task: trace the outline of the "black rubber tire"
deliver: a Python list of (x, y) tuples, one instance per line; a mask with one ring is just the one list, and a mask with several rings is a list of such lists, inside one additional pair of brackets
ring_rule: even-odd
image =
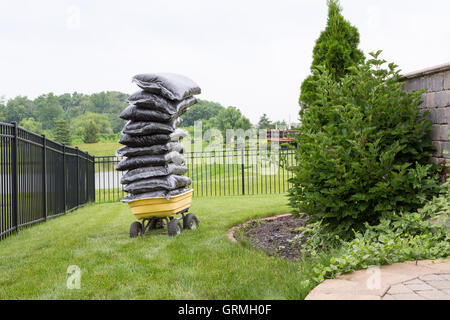
[(152, 219), (150, 222), (150, 224), (149, 229), (152, 230), (164, 229), (164, 223), (162, 218), (157, 218), (159, 219)]
[(183, 231), (181, 224), (178, 220), (174, 219), (171, 221), (170, 221), (167, 227), (167, 232), (169, 236), (175, 236), (179, 234)]
[(196, 216), (192, 213), (188, 213), (183, 219), (183, 228), (186, 229), (190, 230), (194, 230), (198, 228), (199, 222)]
[(140, 222), (136, 221), (132, 223), (130, 227), (130, 238), (133, 238), (142, 235), (142, 224)]

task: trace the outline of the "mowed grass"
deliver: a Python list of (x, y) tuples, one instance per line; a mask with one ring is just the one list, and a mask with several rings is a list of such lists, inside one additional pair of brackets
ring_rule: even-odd
[[(188, 170), (185, 175), (192, 179), (192, 184), (189, 186), (194, 189), (194, 197), (200, 197), (242, 195), (281, 194), (288, 192), (291, 186), (289, 179), (293, 177), (293, 173), (285, 168), (274, 166), (260, 165), (262, 163), (246, 164), (243, 168), (241, 164), (223, 164), (209, 163), (199, 164), (190, 160), (186, 163)], [(120, 178), (123, 173), (114, 170), (117, 162), (109, 161), (104, 163), (98, 163), (95, 168), (97, 181), (96, 202), (118, 201), (126, 194), (122, 190), (122, 186), (120, 183)], [(286, 164), (289, 166), (294, 165), (293, 158)]]
[(74, 147), (78, 147), (81, 150), (87, 152), (91, 155), (96, 156), (114, 156), (117, 150), (124, 146), (115, 141), (113, 142), (101, 142), (89, 144), (83, 143), (74, 145)]
[[(117, 150), (125, 146), (120, 144), (116, 141), (108, 141), (106, 142), (101, 142), (89, 144), (83, 143), (74, 144), (73, 147), (77, 147), (81, 150), (87, 152), (91, 155), (96, 156), (115, 156)], [(182, 140), (182, 142), (187, 149), (190, 140)], [(192, 150), (195, 149), (191, 146)]]
[[(248, 195), (279, 194), (286, 194), (291, 185), (288, 181), (288, 173), (283, 178), (281, 175), (273, 176), (259, 176), (246, 174), (244, 180), (244, 188), (242, 188), (242, 178), (237, 175), (235, 177), (219, 176), (201, 179), (193, 179), (192, 184), (188, 187), (194, 189), (193, 198), (217, 196), (239, 196), (243, 194)], [(100, 186), (110, 186), (110, 188), (102, 188), (96, 189), (95, 199), (97, 203), (112, 202), (119, 201), (129, 193), (123, 192), (123, 187), (120, 183), (120, 179), (114, 176), (114, 179), (102, 181), (102, 176), (100, 176)]]
[[(261, 251), (244, 245), (232, 243), (226, 235), (228, 228), (253, 218), (269, 216), (290, 212), (286, 197), (281, 195), (266, 195), (262, 196), (194, 198), (190, 211), (196, 214), (200, 221), (199, 229), (185, 232), (174, 238), (158, 233), (133, 239), (129, 239), (129, 225), (135, 220), (126, 204), (114, 203), (87, 206), (63, 216), (24, 230), (0, 242), (0, 299), (303, 299), (311, 288), (305, 289), (300, 286), (301, 281), (306, 280), (306, 274), (298, 271), (308, 263), (302, 261), (293, 262), (285, 259), (270, 257)], [(81, 289), (68, 289), (66, 284), (68, 276), (67, 269), (71, 264), (81, 268)]]

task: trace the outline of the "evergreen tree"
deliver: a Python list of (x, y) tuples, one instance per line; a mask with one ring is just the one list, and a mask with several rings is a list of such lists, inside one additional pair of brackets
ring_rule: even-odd
[(260, 129), (268, 129), (272, 128), (272, 124), (270, 120), (266, 114), (264, 113), (260, 118), (260, 119), (257, 126), (259, 130)]
[(56, 122), (55, 131), (55, 140), (58, 142), (68, 145), (70, 145), (72, 140), (69, 125), (67, 121), (62, 119), (61, 119), (54, 121)]
[(90, 121), (88, 125), (85, 128), (84, 136), (83, 139), (84, 143), (95, 143), (99, 141), (98, 134), (98, 129), (94, 122), (92, 121)]
[(302, 116), (305, 109), (315, 100), (318, 88), (317, 88), (314, 74), (314, 70), (320, 65), (324, 66), (333, 80), (338, 81), (349, 71), (348, 68), (361, 62), (364, 60), (364, 53), (358, 49), (359, 41), (359, 33), (356, 27), (352, 26), (349, 22), (345, 20), (341, 13), (341, 8), (338, 0), (328, 0), (328, 19), (326, 28), (320, 35), (313, 50), (313, 60), (311, 68), (312, 75), (305, 79), (301, 86), (301, 92), (299, 101), (301, 107), (300, 116)]

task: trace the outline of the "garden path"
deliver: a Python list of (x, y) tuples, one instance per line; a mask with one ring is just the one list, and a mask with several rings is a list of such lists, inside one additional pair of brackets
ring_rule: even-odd
[(335, 279), (327, 280), (323, 282), (309, 293), (305, 300), (450, 300), (450, 259), (443, 260), (427, 260), (398, 263), (387, 266), (377, 267), (370, 268), (366, 270), (360, 270), (349, 274), (343, 275)]

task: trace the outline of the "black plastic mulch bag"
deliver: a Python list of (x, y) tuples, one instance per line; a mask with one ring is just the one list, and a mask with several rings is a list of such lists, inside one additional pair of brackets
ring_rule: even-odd
[(165, 134), (170, 134), (174, 132), (176, 128), (177, 120), (173, 120), (166, 123), (158, 122), (129, 121), (121, 132), (124, 134), (128, 134), (134, 136), (140, 136), (160, 133)]
[(183, 144), (179, 142), (171, 142), (161, 145), (155, 145), (148, 147), (129, 147), (125, 146), (116, 151), (117, 156), (129, 157), (133, 157), (145, 155), (156, 155), (165, 154), (171, 151), (176, 151), (180, 153), (184, 153), (185, 149)]
[(166, 164), (166, 160), (164, 156), (165, 155), (148, 155), (144, 156), (139, 156), (126, 158), (119, 162), (120, 163), (116, 166), (116, 170), (119, 171), (131, 170), (143, 167), (152, 166), (162, 166)]
[(143, 121), (166, 122), (172, 120), (172, 115), (159, 111), (152, 110), (139, 107), (135, 105), (130, 105), (122, 111), (119, 118), (126, 120)]
[(121, 112), (120, 118), (127, 120), (142, 121), (147, 121), (164, 122), (176, 119), (182, 115), (187, 111), (188, 107), (196, 103), (197, 101), (195, 98), (191, 97), (180, 103), (176, 112), (172, 113), (166, 113), (161, 111), (145, 108), (140, 105), (131, 104)]
[(157, 177), (145, 179), (133, 182), (127, 185), (123, 189), (123, 191), (134, 194), (137, 194), (162, 190), (166, 190), (168, 191), (188, 186), (193, 182), (189, 177), (178, 175), (171, 174), (167, 176), (161, 177)]
[(125, 145), (131, 147), (143, 147), (155, 145), (165, 144), (170, 141), (170, 136), (167, 134), (157, 134), (141, 136), (133, 136), (126, 134), (124, 134), (119, 140), (118, 142), (123, 145)]
[(155, 145), (147, 147), (128, 147), (126, 146), (121, 148), (117, 150), (116, 155), (119, 156), (128, 157), (132, 157), (144, 155), (155, 155), (164, 154), (170, 151), (169, 148), (168, 144), (164, 144), (162, 145)]
[(187, 108), (196, 103), (197, 103), (197, 99), (193, 97), (186, 98), (180, 101), (173, 101), (156, 94), (148, 92), (143, 90), (135, 93), (128, 97), (127, 101), (131, 104), (138, 106), (141, 108), (148, 109), (165, 113), (172, 115), (176, 114), (180, 115), (185, 112)]
[(169, 201), (171, 197), (179, 195), (187, 192), (191, 190), (193, 189), (191, 189), (182, 187), (182, 188), (177, 189), (169, 191), (165, 190), (161, 190), (150, 192), (139, 194), (130, 194), (124, 197), (121, 201), (124, 202), (129, 202), (137, 200), (156, 198), (165, 198)]
[(182, 100), (194, 95), (202, 93), (200, 87), (192, 80), (182, 75), (170, 73), (152, 73), (147, 74), (138, 74), (131, 79), (143, 90), (163, 96), (171, 100)]
[(144, 167), (155, 166), (161, 166), (167, 163), (173, 163), (179, 165), (184, 165), (186, 161), (185, 157), (179, 153), (175, 151), (168, 152), (170, 153), (159, 155), (146, 155), (126, 158), (119, 162), (120, 163), (116, 166), (116, 170), (119, 171), (131, 170)]
[(168, 163), (167, 165), (161, 166), (144, 167), (135, 169), (129, 171), (124, 175), (122, 177), (120, 181), (121, 184), (129, 184), (135, 181), (141, 180), (154, 177), (171, 175), (169, 174), (181, 175), (185, 174), (188, 170), (186, 166), (174, 164), (175, 163)]

